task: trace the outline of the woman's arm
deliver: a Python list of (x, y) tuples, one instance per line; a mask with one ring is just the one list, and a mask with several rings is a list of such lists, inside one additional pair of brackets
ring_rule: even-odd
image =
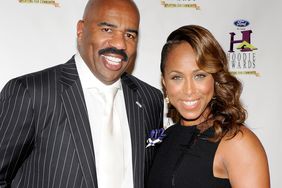
[(224, 165), (226, 168), (230, 182), (233, 188), (270, 188), (270, 181), (269, 170), (266, 153), (261, 143), (255, 134), (247, 128), (242, 126), (240, 132), (233, 138), (229, 140), (225, 138), (221, 146)]

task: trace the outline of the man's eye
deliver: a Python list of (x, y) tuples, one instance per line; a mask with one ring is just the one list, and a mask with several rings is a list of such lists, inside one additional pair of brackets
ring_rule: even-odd
[(102, 28), (101, 31), (106, 32), (111, 32), (111, 29), (109, 28)]
[(136, 35), (131, 33), (126, 33), (126, 37), (130, 39), (135, 39), (136, 37)]

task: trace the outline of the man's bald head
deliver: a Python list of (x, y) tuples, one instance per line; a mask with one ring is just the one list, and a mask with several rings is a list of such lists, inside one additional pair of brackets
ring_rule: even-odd
[(137, 15), (138, 13), (138, 19), (140, 19), (140, 16), (138, 8), (133, 0), (89, 0), (85, 8), (83, 16), (83, 20), (87, 20), (91, 19), (97, 10), (98, 9), (103, 9), (103, 6), (105, 11), (107, 10), (107, 7), (121, 6), (124, 7), (125, 11), (130, 9), (132, 12), (132, 10), (136, 12)]

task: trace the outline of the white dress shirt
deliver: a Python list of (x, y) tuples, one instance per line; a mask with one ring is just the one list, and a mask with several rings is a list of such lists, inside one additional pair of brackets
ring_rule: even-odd
[[(103, 114), (103, 110), (104, 102), (99, 93), (103, 91), (103, 87), (104, 88), (108, 86), (106, 85), (96, 78), (81, 57), (78, 52), (75, 57), (76, 66), (83, 90), (90, 123), (92, 137), (94, 148), (96, 169), (97, 173), (98, 188), (107, 188), (105, 187), (99, 187), (99, 169), (103, 168), (100, 164), (101, 159), (99, 157), (99, 151), (102, 144), (100, 140), (101, 131), (101, 127), (105, 121)], [(123, 142), (124, 154), (124, 165), (124, 177), (122, 185), (122, 188), (133, 188), (133, 182), (132, 159), (132, 154), (130, 133), (127, 116), (123, 91), (121, 81), (120, 79), (113, 84), (120, 88), (118, 91), (114, 102), (115, 108), (117, 108), (120, 119), (120, 123), (122, 130), (123, 137), (124, 143)]]

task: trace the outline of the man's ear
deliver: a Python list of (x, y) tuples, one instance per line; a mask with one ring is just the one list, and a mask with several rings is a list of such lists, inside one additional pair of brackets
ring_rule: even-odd
[(80, 40), (83, 35), (84, 25), (84, 21), (83, 20), (79, 20), (77, 24), (77, 39)]

